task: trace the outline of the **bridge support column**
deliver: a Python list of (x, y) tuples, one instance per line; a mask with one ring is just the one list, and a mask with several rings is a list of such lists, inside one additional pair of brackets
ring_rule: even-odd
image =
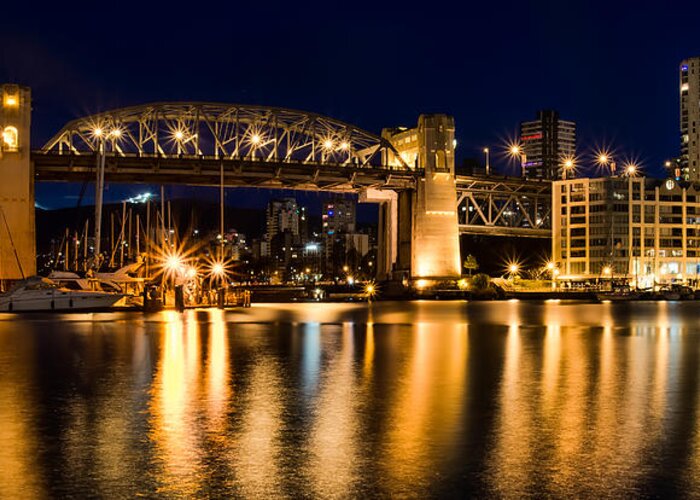
[(424, 178), (419, 181), (415, 194), (415, 200), (413, 206), (413, 232), (411, 278), (418, 279), (449, 280), (461, 277), (461, 264), (457, 213), (455, 203), (457, 196), (454, 168), (454, 118), (444, 115), (420, 115), (418, 127), (418, 164), (424, 168)]
[(397, 224), (398, 220), (397, 205), (398, 196), (397, 192), (390, 190), (380, 190), (371, 188), (359, 192), (359, 202), (364, 203), (379, 203), (378, 236), (377, 247), (376, 278), (379, 280), (385, 280), (390, 279), (393, 267), (397, 257)]
[(0, 274), (0, 280), (15, 280), (36, 274), (34, 174), (30, 156), (31, 93), (28, 88), (3, 83), (0, 87)]

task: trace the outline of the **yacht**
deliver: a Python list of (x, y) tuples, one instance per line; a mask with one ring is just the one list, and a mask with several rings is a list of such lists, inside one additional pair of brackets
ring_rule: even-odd
[(74, 290), (61, 286), (53, 280), (40, 277), (33, 277), (19, 282), (6, 293), (0, 295), (0, 312), (27, 311), (88, 311), (109, 309), (124, 297), (122, 293), (111, 293), (103, 291), (78, 289)]

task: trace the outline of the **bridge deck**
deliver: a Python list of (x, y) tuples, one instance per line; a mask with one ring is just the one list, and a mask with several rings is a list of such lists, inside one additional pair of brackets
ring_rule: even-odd
[[(178, 184), (212, 186), (219, 186), (222, 164), (224, 172), (224, 182), (226, 186), (282, 188), (306, 190), (353, 190), (370, 187), (400, 190), (413, 188), (420, 171), (371, 167), (361, 167), (350, 164), (324, 164), (247, 158), (237, 159), (227, 159), (193, 156), (169, 157), (140, 155), (108, 156), (105, 163), (105, 177), (109, 182), (128, 183)], [(57, 181), (80, 182), (94, 179), (97, 159), (94, 154), (82, 155), (57, 154), (36, 151), (31, 154), (37, 181)]]

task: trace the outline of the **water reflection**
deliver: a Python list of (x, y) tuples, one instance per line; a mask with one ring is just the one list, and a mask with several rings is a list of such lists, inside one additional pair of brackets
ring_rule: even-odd
[(434, 472), (453, 460), (455, 453), (459, 453), (457, 445), (463, 435), (464, 409), (466, 386), (468, 332), (466, 324), (446, 324), (418, 322), (412, 331), (402, 332), (407, 338), (401, 342), (401, 349), (398, 354), (401, 360), (398, 368), (395, 392), (392, 398), (385, 448), (386, 455), (381, 463), (390, 482), (391, 490), (401, 495), (427, 490)]
[(200, 337), (199, 332), (191, 314), (184, 318), (178, 313), (167, 311), (164, 315), (164, 326), (161, 336), (162, 353), (154, 384), (151, 407), (152, 421), (151, 439), (156, 447), (157, 466), (159, 470), (156, 476), (159, 485), (157, 493), (195, 496), (204, 477), (200, 460), (202, 453), (197, 417), (199, 391), (200, 387), (197, 379), (200, 367)]
[(416, 302), (363, 305), (313, 305), (258, 306), (247, 311), (193, 311), (152, 315), (83, 315), (58, 323), (51, 317), (0, 317), (0, 465), (0, 496), (12, 498), (54, 496), (278, 497), (447, 496), (668, 496), (700, 493), (700, 428), (698, 424), (698, 372), (700, 333), (695, 304), (617, 304)]
[(0, 469), (2, 476), (0, 483), (0, 498), (20, 498), (28, 496), (38, 498), (46, 495), (41, 474), (35, 462), (39, 448), (40, 437), (35, 433), (37, 403), (35, 383), (31, 367), (25, 360), (32, 357), (32, 352), (35, 348), (33, 337), (17, 338), (5, 329), (0, 329), (0, 444)]

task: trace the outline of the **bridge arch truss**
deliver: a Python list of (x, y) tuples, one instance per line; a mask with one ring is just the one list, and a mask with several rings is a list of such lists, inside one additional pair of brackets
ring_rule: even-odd
[(173, 158), (242, 159), (269, 162), (346, 166), (356, 168), (370, 167), (404, 171), (411, 170), (387, 140), (341, 121), (316, 114), (281, 108), (213, 103), (182, 102), (178, 103), (155, 103), (119, 109), (89, 116), (71, 121), (49, 140), (41, 150), (43, 154), (76, 155), (94, 154), (103, 148), (116, 156)]

